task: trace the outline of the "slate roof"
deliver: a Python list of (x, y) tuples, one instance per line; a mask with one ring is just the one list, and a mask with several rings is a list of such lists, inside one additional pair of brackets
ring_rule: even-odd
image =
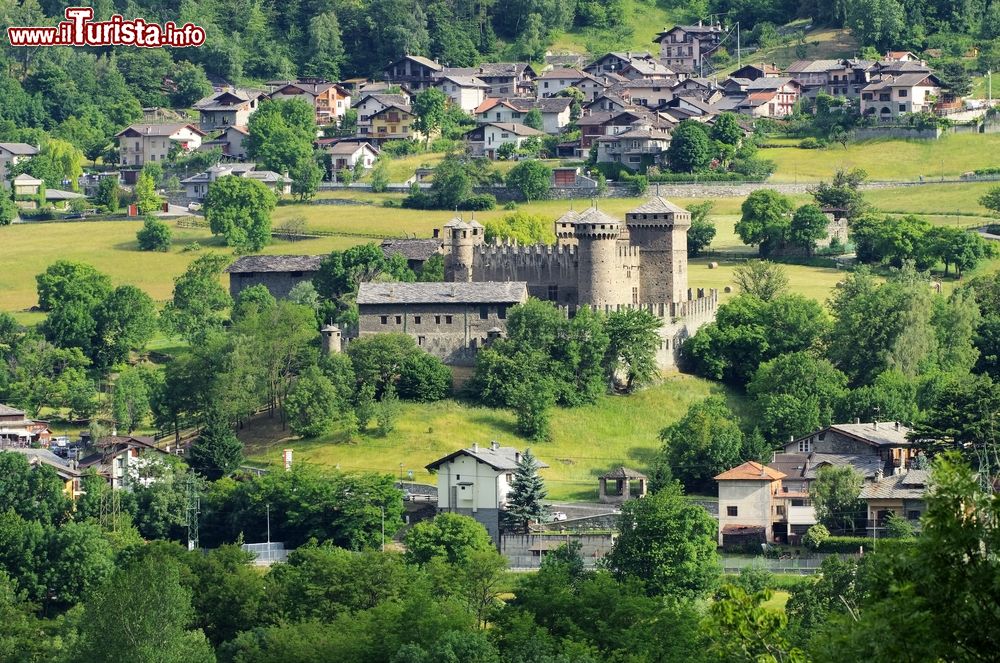
[(741, 465), (726, 471), (714, 477), (716, 481), (735, 480), (768, 481), (779, 480), (785, 478), (785, 474), (769, 467), (753, 461), (747, 461)]
[(776, 453), (768, 466), (784, 473), (790, 478), (794, 478), (810, 480), (817, 478), (820, 468), (827, 466), (850, 466), (860, 473), (866, 479), (873, 478), (879, 470), (883, 470), (885, 464), (876, 454), (836, 454), (811, 452), (813, 453)]
[(494, 77), (509, 76), (517, 76), (530, 67), (529, 63), (519, 62), (497, 63), (483, 63), (475, 67), (449, 67), (442, 70), (442, 75), (465, 75)]
[(484, 126), (494, 126), (505, 132), (509, 132), (519, 136), (545, 136), (545, 133), (523, 124), (511, 123), (484, 123)]
[(599, 478), (616, 480), (621, 479), (649, 479), (646, 475), (634, 470), (620, 466), (606, 473)]
[(138, 446), (155, 447), (155, 438), (150, 436), (124, 436), (113, 435), (103, 437), (97, 440), (95, 446), (99, 448), (111, 447), (124, 444), (127, 445)]
[(356, 299), (358, 305), (415, 304), (473, 304), (496, 303), (520, 303), (527, 299), (527, 282), (447, 282), (407, 283), (361, 282)]
[(25, 412), (21, 410), (2, 404), (0, 404), (0, 416), (24, 416)]
[(787, 67), (787, 72), (791, 74), (796, 73), (822, 73), (838, 67), (840, 65), (840, 61), (832, 59), (822, 59), (818, 60), (799, 60), (794, 62)]
[(794, 78), (788, 77), (763, 77), (750, 81), (747, 89), (753, 91), (758, 90), (776, 90), (789, 83), (797, 83)]
[(29, 144), (17, 142), (5, 142), (0, 144), (0, 150), (4, 150), (12, 154), (22, 156), (31, 156), (39, 153), (39, 149)]
[(904, 425), (893, 422), (881, 422), (877, 423), (855, 423), (833, 424), (828, 428), (879, 446), (910, 446), (911, 442), (907, 437), (910, 429)]
[(681, 213), (688, 214), (687, 210), (659, 196), (653, 196), (640, 206), (629, 211), (628, 213)]
[(232, 273), (276, 272), (311, 271), (317, 271), (321, 262), (325, 256), (317, 255), (253, 255), (242, 257), (226, 268), (225, 272)]
[(185, 123), (171, 123), (169, 124), (132, 124), (115, 134), (116, 137), (132, 132), (137, 133), (143, 136), (169, 137), (182, 129), (187, 128), (197, 134), (206, 135), (204, 132), (194, 125)]
[(360, 99), (352, 106), (356, 107), (369, 98), (373, 98), (384, 106), (407, 106), (409, 103), (409, 96), (398, 94), (367, 93), (362, 95)]
[(601, 111), (599, 112), (593, 113), (580, 117), (577, 121), (577, 126), (601, 125), (615, 117), (617, 114), (610, 111)]
[(450, 81), (462, 87), (469, 87), (484, 88), (489, 86), (486, 82), (473, 75), (462, 75), (449, 74), (438, 77), (438, 81)]
[(61, 458), (48, 449), (39, 449), (24, 447), (15, 447), (2, 450), (8, 452), (19, 453), (27, 457), (29, 463), (41, 463), (54, 468), (58, 473), (72, 477), (77, 477), (82, 475), (82, 470), (71, 468), (67, 460)]
[[(571, 221), (575, 224), (596, 224), (621, 225), (621, 221), (616, 218), (611, 216), (595, 207), (589, 207), (579, 212), (569, 212), (563, 215), (559, 220), (565, 222)], [(572, 218), (569, 214), (573, 214)]]
[[(194, 104), (194, 108), (201, 110), (206, 110), (210, 111), (219, 110), (231, 110), (248, 102), (252, 99), (265, 95), (264, 91), (254, 89), (242, 88), (230, 89), (221, 91), (200, 100)], [(234, 97), (237, 101), (230, 103), (223, 103), (218, 100), (229, 96)]]
[[(443, 464), (461, 455), (468, 455), (496, 470), (504, 471), (516, 469), (520, 455), (519, 450), (513, 447), (493, 446), (477, 446), (470, 448), (460, 449), (427, 465), (425, 469), (434, 470)], [(536, 465), (540, 468), (545, 468), (550, 466), (536, 458)]]
[(860, 499), (923, 499), (927, 491), (930, 477), (928, 470), (919, 470), (913, 469), (905, 473), (886, 477), (880, 481), (872, 482), (867, 482), (863, 485), (859, 495)]
[(426, 260), (439, 253), (443, 244), (440, 239), (384, 239), (381, 244), (382, 251), (386, 259), (396, 254), (400, 254), (408, 260)]
[(595, 141), (600, 142), (616, 142), (621, 140), (634, 139), (647, 139), (670, 140), (670, 133), (662, 130), (651, 129), (635, 128), (618, 134), (601, 136), (596, 138)]
[(376, 154), (379, 154), (379, 150), (367, 142), (349, 141), (339, 141), (329, 146), (326, 150), (331, 154), (349, 155), (366, 146)]
[(14, 183), (27, 184), (41, 184), (42, 180), (37, 179), (26, 173), (23, 173), (13, 178)]
[(553, 79), (578, 79), (589, 78), (591, 75), (576, 68), (554, 68), (545, 72), (538, 77), (538, 80)]

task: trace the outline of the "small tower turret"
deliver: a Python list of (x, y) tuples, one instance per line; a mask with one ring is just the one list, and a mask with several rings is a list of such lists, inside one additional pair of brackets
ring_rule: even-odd
[(626, 218), (630, 244), (640, 248), (640, 303), (677, 303), (688, 300), (687, 233), (691, 223), (691, 217), (688, 211), (660, 197), (653, 197), (648, 202), (628, 212)]
[(446, 257), (445, 281), (473, 281), (473, 263), (475, 246), (480, 245), (484, 242), (484, 227), (474, 220), (468, 223), (459, 218), (455, 218), (444, 226), (445, 233)]
[(341, 352), (342, 348), (342, 332), (338, 326), (331, 324), (326, 324), (321, 330), (322, 353), (325, 355), (335, 354)]
[(578, 300), (581, 305), (588, 304), (598, 307), (623, 303), (618, 301), (615, 295), (615, 270), (618, 242), (622, 228), (621, 222), (595, 208), (590, 208), (584, 212), (579, 213), (574, 222), (574, 234), (578, 244), (579, 267), (578, 276)]

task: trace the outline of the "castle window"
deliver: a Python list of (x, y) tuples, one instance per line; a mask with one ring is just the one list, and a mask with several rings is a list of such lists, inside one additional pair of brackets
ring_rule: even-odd
[(293, 278), (299, 278), (303, 275), (301, 271), (292, 271), (294, 272), (290, 272), (290, 277)]
[(498, 305), (497, 310), (497, 315), (498, 319), (506, 319), (506, 309), (507, 309), (506, 305)]
[(425, 336), (420, 335), (422, 336), (418, 336), (417, 340), (418, 346), (423, 346), (425, 342)]
[(445, 319), (446, 324), (452, 324), (453, 320), (453, 318), (451, 315), (447, 315), (446, 314)]
[(488, 318), (489, 314), (489, 310), (487, 306), (480, 306), (479, 313), (479, 318), (484, 320)]
[(634, 304), (638, 304), (638, 288), (633, 286), (632, 291), (632, 303)]
[(397, 325), (402, 324), (402, 316), (397, 315), (396, 317), (395, 315), (395, 322)]
[(558, 301), (558, 285), (549, 285), (548, 288), (548, 294), (547, 298), (552, 301)]
[(421, 324), (421, 316), (414, 316), (414, 324)]
[(435, 324), (440, 325), (441, 323), (441, 317), (440, 315), (436, 315), (435, 318)]
[(381, 316), (380, 319), (381, 324), (386, 325), (384, 324), (388, 324), (388, 316)]

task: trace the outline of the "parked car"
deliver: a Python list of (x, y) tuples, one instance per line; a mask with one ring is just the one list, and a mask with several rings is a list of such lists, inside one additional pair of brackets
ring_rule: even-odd
[(567, 520), (567, 516), (566, 513), (559, 511), (555, 511), (551, 513), (552, 521), (559, 522)]

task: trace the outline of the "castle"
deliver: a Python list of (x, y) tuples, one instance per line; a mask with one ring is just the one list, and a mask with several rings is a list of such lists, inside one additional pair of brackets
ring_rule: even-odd
[(660, 197), (653, 197), (644, 204), (626, 213), (624, 223), (594, 207), (578, 212), (567, 212), (555, 222), (556, 245), (485, 244), (484, 226), (474, 220), (467, 222), (457, 218), (445, 225), (441, 234), (445, 252), (445, 280), (453, 282), (526, 282), (529, 296), (557, 303), (569, 316), (583, 304), (604, 312), (641, 307), (662, 319), (661, 343), (657, 357), (660, 367), (675, 366), (680, 345), (702, 325), (714, 319), (718, 301), (717, 290), (688, 289), (687, 234), (691, 221), (688, 211)]

